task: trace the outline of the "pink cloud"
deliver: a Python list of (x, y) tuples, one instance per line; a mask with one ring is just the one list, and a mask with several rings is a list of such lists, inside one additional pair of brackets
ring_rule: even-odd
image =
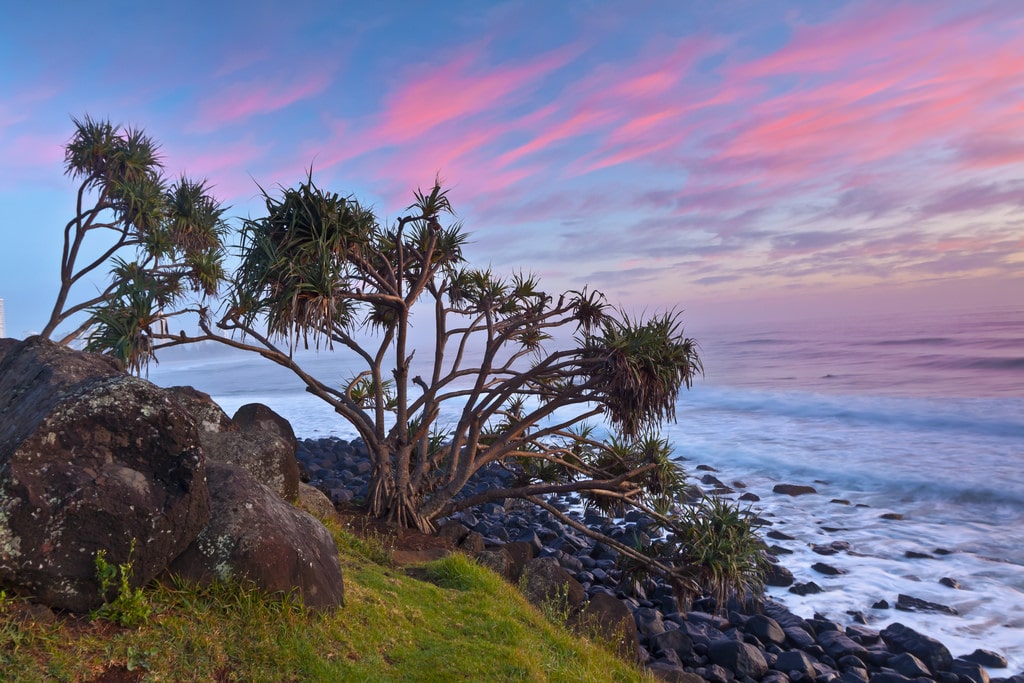
[(594, 132), (610, 121), (610, 113), (592, 109), (585, 109), (574, 114), (569, 118), (548, 129), (527, 143), (511, 150), (498, 157), (497, 163), (501, 165), (512, 164), (527, 155), (541, 151), (562, 140), (583, 135)]
[(910, 30), (917, 30), (931, 23), (932, 14), (926, 6), (893, 6), (864, 3), (851, 5), (849, 11), (828, 23), (819, 25), (797, 25), (793, 38), (787, 46), (758, 60), (737, 66), (734, 75), (743, 79), (776, 76), (787, 74), (821, 74), (832, 75), (851, 66), (850, 55), (859, 55), (859, 62), (870, 64), (877, 55), (889, 52), (894, 41), (900, 40)]
[(36, 133), (26, 133), (15, 137), (4, 144), (5, 156), (11, 159), (16, 159), (19, 166), (23, 168), (31, 167), (54, 168), (61, 168), (65, 157), (64, 152), (67, 139), (59, 136)]
[(482, 62), (482, 53), (476, 48), (457, 57), (442, 67), (414, 75), (395, 92), (387, 97), (381, 123), (372, 130), (371, 137), (380, 144), (396, 144), (408, 141), (442, 125), (460, 121), (508, 103), (509, 98), (535, 86), (545, 76), (568, 63), (577, 51), (571, 48), (561, 49), (521, 65), (481, 69), (473, 68)]
[(322, 92), (331, 84), (331, 74), (326, 71), (319, 71), (310, 75), (304, 80), (294, 83), (284, 80), (237, 83), (211, 94), (207, 103), (201, 106), (196, 119), (195, 128), (199, 130), (215, 130), (255, 115), (270, 113), (284, 108)]

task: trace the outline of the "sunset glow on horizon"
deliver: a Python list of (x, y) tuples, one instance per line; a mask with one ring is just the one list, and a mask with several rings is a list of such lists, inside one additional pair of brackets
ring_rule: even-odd
[(453, 206), (471, 234), (470, 259), (502, 273), (533, 270), (550, 291), (592, 286), (628, 308), (683, 307), (703, 322), (797, 310), (816, 313), (1011, 304), (1024, 301), (1024, 9), (1020, 2), (919, 2), (557, 3), (385, 3), (373, 10), (345, 3), (254, 3), (243, 11), (189, 2), (159, 7), (128, 4), (9, 8), (0, 36), (0, 230), (0, 297), (6, 300), (7, 332), (18, 337), (43, 327), (58, 284), (61, 230), (74, 211), (76, 185), (63, 174), (63, 148), (73, 132), (72, 117), (92, 116), (143, 129), (160, 143), (168, 176), (207, 177), (233, 217), (260, 211), (259, 189), (296, 184), (311, 167), (317, 184), (374, 205), (382, 219), (396, 217), (437, 174), (450, 185)]

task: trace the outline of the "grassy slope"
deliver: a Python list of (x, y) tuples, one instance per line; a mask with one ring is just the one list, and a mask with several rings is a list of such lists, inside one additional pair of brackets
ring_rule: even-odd
[(651, 680), (606, 650), (553, 625), (498, 576), (459, 555), (426, 565), (415, 577), (388, 564), (386, 550), (379, 541), (363, 539), (335, 526), (346, 583), (346, 606), (332, 615), (309, 615), (293, 601), (269, 599), (234, 586), (208, 588), (156, 586), (144, 593), (153, 611), (147, 625), (125, 630), (103, 621), (59, 619), (51, 625), (17, 619), (18, 604), (0, 602), (0, 678), (6, 681), (88, 681), (112, 665), (145, 673), (144, 681), (632, 681)]

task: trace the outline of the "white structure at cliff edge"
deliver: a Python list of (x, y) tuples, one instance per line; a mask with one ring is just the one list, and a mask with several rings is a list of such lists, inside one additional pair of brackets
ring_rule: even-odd
[(5, 333), (4, 304), (3, 299), (0, 299), (0, 338), (5, 338), (6, 334)]

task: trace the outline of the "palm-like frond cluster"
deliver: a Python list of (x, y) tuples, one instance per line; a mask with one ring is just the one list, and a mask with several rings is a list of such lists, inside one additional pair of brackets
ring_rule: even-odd
[(353, 262), (365, 263), (370, 256), (368, 247), (380, 231), (375, 216), (352, 198), (325, 191), (315, 185), (311, 176), (296, 188), (284, 189), (278, 199), (264, 192), (267, 216), (246, 221), (243, 229), (242, 262), (234, 280), (239, 312), (250, 326), (262, 315), (270, 333), (281, 337), (312, 336), (317, 343), (325, 336), (329, 340), (336, 325), (346, 326), (351, 322), (353, 306), (348, 294), (359, 287), (359, 278), (353, 275)]
[(682, 336), (682, 326), (676, 313), (666, 313), (644, 321), (634, 320), (624, 313), (620, 318), (605, 316), (600, 320), (597, 331), (581, 338), (581, 354), (589, 363), (581, 370), (592, 386), (595, 394), (606, 408), (609, 421), (625, 436), (635, 436), (651, 425), (675, 418), (675, 402), (682, 387), (690, 388), (695, 377), (704, 372), (696, 340)]
[[(205, 298), (214, 296), (225, 276), (223, 239), (228, 229), (223, 217), (225, 210), (211, 193), (205, 182), (182, 177), (172, 184), (165, 181), (156, 143), (140, 129), (119, 126), (87, 117), (74, 121), (76, 131), (65, 151), (65, 173), (79, 181), (78, 214), (66, 225), (61, 274), (62, 287), (43, 335), (52, 335), (59, 324), (84, 311), (90, 316), (79, 328), (61, 339), (67, 344), (88, 330), (87, 348), (111, 353), (138, 372), (152, 359), (152, 335), (166, 332), (166, 318), (179, 312), (173, 309), (189, 292)], [(109, 263), (111, 280), (106, 290), (84, 302), (67, 304), (71, 288), (91, 272)], [(100, 257), (84, 266), (76, 261), (87, 234), (103, 230), (114, 236)], [(134, 248), (134, 261), (125, 260), (125, 253)]]

